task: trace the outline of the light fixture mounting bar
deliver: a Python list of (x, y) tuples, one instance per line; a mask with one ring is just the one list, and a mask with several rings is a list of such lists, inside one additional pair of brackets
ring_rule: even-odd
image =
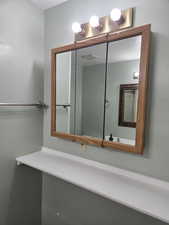
[(97, 27), (92, 27), (90, 24), (90, 23), (81, 24), (82, 31), (78, 33), (75, 33), (75, 41), (82, 41), (88, 38), (92, 38), (96, 36), (112, 32), (115, 32), (119, 30), (128, 28), (132, 27), (133, 23), (133, 8), (129, 8), (129, 9), (122, 10), (122, 20), (116, 22), (111, 19), (110, 15), (108, 16), (102, 17), (99, 19), (100, 25)]

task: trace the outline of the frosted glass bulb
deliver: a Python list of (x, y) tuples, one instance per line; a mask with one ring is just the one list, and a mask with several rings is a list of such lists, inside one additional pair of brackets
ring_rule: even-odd
[(95, 28), (99, 26), (99, 17), (97, 16), (92, 16), (90, 19), (90, 23), (91, 27)]
[(121, 9), (115, 8), (113, 10), (112, 8), (111, 15), (111, 19), (115, 22), (119, 21), (120, 20), (122, 16), (122, 12)]
[(72, 29), (74, 33), (80, 33), (82, 30), (81, 26), (78, 22), (74, 22), (72, 25)]

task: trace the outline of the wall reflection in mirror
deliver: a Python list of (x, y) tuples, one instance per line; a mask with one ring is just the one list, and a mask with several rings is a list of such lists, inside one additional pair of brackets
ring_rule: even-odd
[(137, 109), (139, 78), (139, 73), (141, 45), (141, 36), (136, 36), (112, 42), (100, 44), (90, 47), (83, 48), (63, 53), (57, 54), (56, 59), (56, 131), (58, 132), (98, 138), (132, 145), (135, 145), (136, 128), (137, 120)]

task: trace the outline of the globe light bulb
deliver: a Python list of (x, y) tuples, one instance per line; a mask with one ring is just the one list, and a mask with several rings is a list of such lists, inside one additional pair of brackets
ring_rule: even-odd
[(72, 25), (72, 31), (75, 33), (80, 33), (82, 30), (81, 26), (78, 22), (74, 22)]
[(133, 79), (138, 79), (139, 77), (139, 72), (134, 72), (133, 75)]
[(116, 22), (120, 20), (122, 16), (122, 12), (121, 9), (116, 8), (112, 9), (111, 14), (111, 16), (110, 14), (112, 21)]
[(99, 26), (99, 17), (97, 16), (92, 16), (90, 19), (89, 24), (90, 22), (91, 27), (95, 28)]

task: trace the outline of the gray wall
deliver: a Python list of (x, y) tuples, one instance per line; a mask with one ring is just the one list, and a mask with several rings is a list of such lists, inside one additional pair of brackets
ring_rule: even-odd
[[(113, 7), (120, 7), (125, 8), (132, 7), (136, 7), (134, 25), (136, 26), (151, 23), (153, 32), (152, 37), (150, 64), (150, 82), (148, 104), (148, 110), (146, 128), (146, 135), (145, 152), (143, 156), (139, 156), (118, 151), (114, 151), (104, 148), (104, 149), (88, 146), (85, 150), (78, 144), (68, 141), (55, 138), (50, 136), (50, 110), (44, 114), (44, 146), (59, 150), (65, 152), (112, 165), (169, 181), (169, 152), (168, 148), (169, 130), (169, 119), (168, 115), (169, 109), (169, 88), (169, 77), (167, 73), (169, 66), (168, 62), (169, 54), (169, 31), (168, 27), (169, 15), (169, 1), (148, 0), (117, 0), (113, 1), (109, 0), (106, 1), (90, 0), (81, 1), (77, 0), (71, 0), (61, 6), (45, 11), (45, 60), (46, 64), (45, 81), (45, 101), (50, 103), (50, 48), (61, 46), (73, 42), (73, 35), (71, 29), (71, 23), (77, 20), (82, 23), (88, 21), (93, 12), (100, 16), (107, 15)], [(125, 214), (132, 215), (133, 211), (126, 208), (122, 210), (112, 203), (94, 195), (79, 189), (79, 192), (76, 192), (77, 188), (72, 186), (73, 195), (67, 184), (61, 181), (53, 179), (47, 176), (43, 176), (43, 217), (45, 225), (58, 223), (60, 225), (71, 224), (71, 220), (69, 219), (68, 212), (75, 212), (74, 217), (78, 221), (73, 224), (81, 224), (78, 216), (80, 213), (76, 213), (77, 208), (80, 208), (87, 195), (93, 196), (95, 203), (95, 208), (92, 204), (92, 200), (88, 198), (86, 209), (81, 211), (81, 215), (87, 220), (82, 223), (86, 224), (88, 219), (90, 224), (95, 225), (95, 217), (106, 207), (106, 212), (110, 212), (109, 215), (103, 213), (104, 224), (109, 224), (108, 215), (111, 218), (112, 224), (132, 224), (133, 218)], [(137, 218), (135, 224), (155, 224), (155, 220), (150, 222), (146, 216), (141, 219)], [(62, 212), (69, 222), (60, 222), (55, 213), (58, 209)], [(112, 211), (116, 212), (120, 219), (117, 221)], [(66, 197), (71, 205), (66, 205)], [(50, 210), (51, 213), (49, 217), (46, 210)], [(100, 201), (97, 205), (98, 198)], [(72, 202), (77, 200), (77, 203)], [(51, 191), (52, 186), (54, 187)]]
[[(41, 112), (35, 109), (23, 109), (5, 108), (0, 110), (0, 225), (41, 225), (41, 174), (32, 169), (25, 167), (16, 167), (15, 157), (30, 153), (39, 150), (42, 144), (42, 132), (43, 116)], [(43, 14), (33, 6), (26, 0), (1, 0), (0, 3), (0, 102), (35, 102), (43, 98), (43, 69), (42, 65), (43, 61)]]

